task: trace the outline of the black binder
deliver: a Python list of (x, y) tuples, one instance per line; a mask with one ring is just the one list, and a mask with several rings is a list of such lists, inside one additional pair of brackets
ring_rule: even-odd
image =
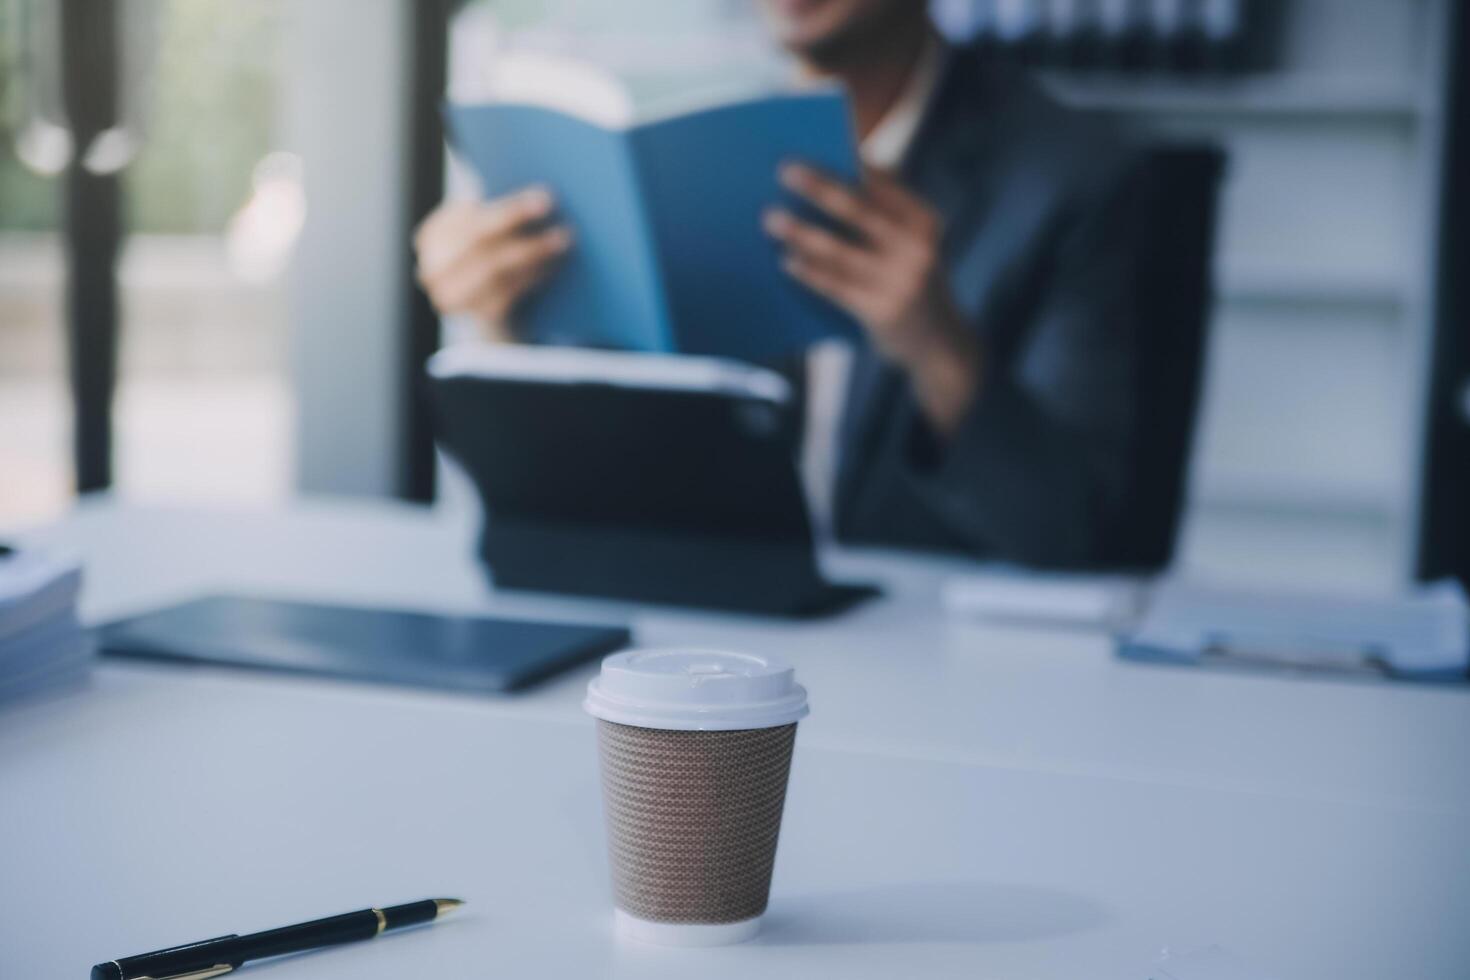
[(774, 372), (718, 360), (555, 348), (462, 346), (443, 350), (429, 362), (441, 446), (461, 463), (479, 490), (487, 514), (480, 545), (496, 586), (787, 616), (815, 616), (838, 611), (875, 592), (870, 587), (829, 584), (817, 570), (810, 523), (795, 464), (798, 425), (786, 381)]

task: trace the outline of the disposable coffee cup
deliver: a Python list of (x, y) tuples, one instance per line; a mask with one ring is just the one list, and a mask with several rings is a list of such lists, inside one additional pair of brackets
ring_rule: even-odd
[(740, 943), (756, 935), (767, 904), (797, 724), (808, 712), (806, 691), (796, 683), (793, 668), (768, 656), (696, 649), (631, 650), (605, 658), (599, 676), (590, 683), (584, 708), (597, 719), (617, 931), (624, 937), (675, 947)]

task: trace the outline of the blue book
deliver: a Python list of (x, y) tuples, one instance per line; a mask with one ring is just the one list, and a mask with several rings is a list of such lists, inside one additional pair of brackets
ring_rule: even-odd
[(554, 109), (515, 103), (448, 106), (447, 115), (455, 145), (477, 172), (487, 195), (494, 198), (536, 183), (548, 185), (557, 199), (558, 219), (570, 226), (576, 243), (550, 281), (517, 310), (528, 341), (761, 360), (787, 355), (825, 337), (856, 337), (859, 328), (848, 315), (791, 279), (780, 267), (780, 249), (760, 228), (761, 211), (778, 202), (809, 218), (813, 210), (780, 187), (776, 174), (781, 161), (800, 160), (853, 183), (860, 171), (846, 99), (834, 89), (756, 98), (611, 129)]

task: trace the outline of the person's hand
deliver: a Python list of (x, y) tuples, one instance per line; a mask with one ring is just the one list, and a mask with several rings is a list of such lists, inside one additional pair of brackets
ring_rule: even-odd
[(446, 202), (429, 215), (415, 232), (414, 245), (417, 255), (417, 279), (440, 314), (466, 314), (478, 319), (490, 339), (513, 339), (506, 321), (517, 303), (548, 276), (557, 261), (572, 244), (571, 233), (564, 227), (536, 228), (551, 213), (554, 203), (549, 191), (540, 186), (488, 201)]
[(764, 229), (787, 248), (783, 266), (796, 280), (850, 312), (862, 325), (878, 350), (908, 373), (922, 408), (941, 433), (952, 431), (976, 395), (980, 373), (980, 344), (954, 307), (940, 255), (942, 224), (933, 209), (890, 177), (877, 171), (866, 171), (860, 193), (802, 164), (789, 164), (781, 168), (780, 181), (851, 231), (850, 237), (800, 219), (786, 209), (772, 208), (763, 215)]

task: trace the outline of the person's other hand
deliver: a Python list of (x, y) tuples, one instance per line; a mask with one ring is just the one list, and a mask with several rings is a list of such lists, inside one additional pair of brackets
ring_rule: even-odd
[(569, 230), (561, 226), (536, 228), (552, 211), (555, 203), (546, 187), (534, 187), (490, 201), (447, 201), (427, 217), (415, 232), (414, 245), (417, 255), (417, 279), (435, 307), (442, 315), (465, 314), (476, 318), (491, 339), (514, 339), (506, 323), (517, 302), (545, 279), (573, 241)]
[(980, 373), (979, 341), (954, 308), (941, 258), (941, 222), (935, 211), (889, 176), (868, 170), (860, 193), (806, 166), (788, 163), (780, 172), (781, 182), (853, 232), (850, 237), (802, 220), (784, 208), (772, 208), (762, 216), (766, 232), (786, 246), (784, 269), (801, 283), (850, 312), (861, 323), (877, 349), (909, 374), (921, 406), (940, 432), (951, 432), (975, 397)]

